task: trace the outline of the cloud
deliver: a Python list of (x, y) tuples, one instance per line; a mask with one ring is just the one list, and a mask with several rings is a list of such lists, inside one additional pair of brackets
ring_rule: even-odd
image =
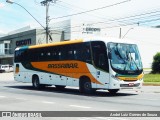
[(6, 32), (8, 31), (6, 31), (3, 29), (4, 30), (0, 29), (0, 35), (8, 33)]
[(4, 3), (0, 3), (0, 8), (2, 8), (6, 5)]

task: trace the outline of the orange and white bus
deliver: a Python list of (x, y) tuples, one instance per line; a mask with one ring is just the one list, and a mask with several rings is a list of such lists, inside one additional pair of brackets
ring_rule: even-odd
[(58, 88), (65, 88), (66, 86), (79, 87), (79, 91), (86, 93), (90, 93), (96, 90), (101, 89), (106, 89), (111, 93), (115, 93), (121, 89), (126, 88), (130, 89), (131, 88), (139, 88), (142, 86), (143, 78), (143, 71), (141, 59), (137, 46), (138, 45), (120, 39), (102, 38), (94, 38), (92, 39), (87, 39), (68, 41), (54, 43), (50, 44), (46, 44), (29, 46), (20, 47), (15, 49), (14, 70), (14, 76), (15, 80), (21, 82), (32, 83), (33, 87), (38, 89), (47, 86), (54, 85)]

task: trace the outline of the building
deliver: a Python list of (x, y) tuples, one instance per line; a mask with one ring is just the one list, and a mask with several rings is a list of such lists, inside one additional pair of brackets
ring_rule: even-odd
[[(133, 42), (138, 45), (142, 59), (143, 64), (144, 68), (151, 68), (151, 65), (153, 61), (153, 56), (158, 52), (160, 52), (160, 43), (159, 45), (160, 37), (159, 39), (160, 31), (159, 26), (152, 28), (143, 27), (135, 26), (115, 27), (111, 27), (104, 23), (100, 23), (96, 24), (98, 22), (92, 21), (82, 21), (67, 20), (55, 23), (54, 23), (50, 25), (50, 32), (53, 40), (49, 40), (48, 43), (57, 42), (67, 40), (72, 40), (81, 39), (85, 37), (96, 35), (97, 36), (111, 37), (124, 39), (125, 38), (129, 39)], [(27, 26), (27, 27), (20, 29), (17, 30), (6, 35), (2, 37), (0, 37), (0, 64), (13, 64), (14, 49), (17, 47), (26, 45), (30, 45), (43, 44), (47, 42), (46, 37), (45, 30), (39, 29), (31, 29), (31, 28)]]
[[(160, 36), (159, 38), (160, 33), (160, 29), (158, 28), (145, 27), (137, 26), (127, 26), (125, 27), (121, 27), (121, 31), (120, 33), (120, 28), (116, 28), (106, 29), (105, 32), (107, 37), (117, 37), (117, 38), (121, 36), (121, 40), (125, 38), (130, 40), (134, 43), (138, 45), (142, 60), (144, 69), (145, 68), (151, 68), (153, 60), (153, 56), (158, 52), (160, 52)], [(120, 34), (121, 32), (121, 35)]]
[[(64, 21), (58, 22), (50, 25), (50, 34), (52, 37), (52, 41), (50, 38), (47, 42), (46, 39), (46, 31), (43, 29), (31, 29), (30, 26), (24, 27), (25, 28), (18, 29), (9, 33), (4, 36), (1, 36), (0, 39), (0, 64), (13, 64), (14, 56), (14, 52), (15, 48), (22, 46), (31, 45), (35, 45), (40, 44), (57, 42), (74, 39), (78, 38), (82, 38), (86, 33), (87, 35), (96, 31), (94, 27), (94, 31), (89, 25), (86, 29), (84, 23), (82, 22), (79, 24), (78, 22), (78, 27), (75, 26), (75, 22), (71, 22), (71, 20), (66, 20)], [(77, 29), (77, 28), (78, 28), (78, 32)], [(75, 31), (76, 29), (76, 33)], [(81, 26), (82, 24), (82, 27)], [(82, 29), (82, 32), (81, 30)]]
[[(18, 29), (18, 31), (19, 32), (15, 31), (6, 35), (2, 37), (0, 37), (0, 64), (9, 64), (13, 65), (13, 61), (14, 53), (15, 48), (22, 46), (30, 45), (43, 44), (47, 42), (46, 39), (46, 35), (45, 30), (39, 29), (30, 29), (26, 30), (25, 28), (25, 31), (21, 31), (21, 33)], [(49, 39), (48, 43), (55, 42), (56, 42), (64, 40), (64, 36), (63, 31), (56, 31), (52, 30), (51, 32), (52, 40)]]

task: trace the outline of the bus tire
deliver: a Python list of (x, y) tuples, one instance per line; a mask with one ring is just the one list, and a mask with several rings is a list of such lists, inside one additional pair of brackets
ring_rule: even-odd
[(94, 88), (93, 90), (92, 87), (90, 80), (88, 78), (84, 78), (80, 80), (80, 83), (79, 90), (81, 93), (92, 94), (94, 92)]
[(120, 90), (118, 89), (109, 89), (109, 91), (108, 89), (109, 93), (114, 95), (115, 94)]
[(32, 80), (32, 84), (35, 89), (39, 89), (43, 87), (42, 86), (39, 81), (39, 77), (37, 76), (33, 76)]

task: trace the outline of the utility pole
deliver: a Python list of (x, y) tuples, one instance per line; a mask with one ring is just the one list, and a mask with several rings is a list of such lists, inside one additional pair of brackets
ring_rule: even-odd
[(49, 27), (49, 20), (50, 22), (48, 12), (49, 11), (49, 7), (50, 3), (56, 3), (57, 0), (45, 0), (41, 2), (40, 2), (42, 6), (46, 6), (46, 42), (47, 44), (49, 42), (48, 38), (52, 39), (52, 38), (50, 34)]
[(122, 28), (120, 28), (119, 39), (121, 39), (122, 33)]

